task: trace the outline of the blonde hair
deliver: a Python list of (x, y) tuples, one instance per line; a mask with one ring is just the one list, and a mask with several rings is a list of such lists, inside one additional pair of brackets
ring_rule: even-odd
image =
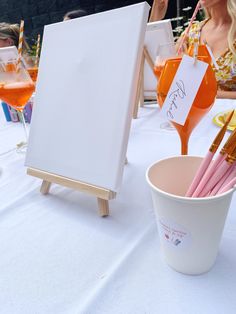
[[(0, 24), (0, 39), (8, 39), (8, 38), (12, 40), (14, 45), (17, 47), (18, 47), (19, 37), (19, 25), (17, 24), (11, 24), (3, 22), (1, 23)], [(23, 39), (23, 50), (28, 50), (29, 48), (29, 47), (25, 39)]]
[[(236, 57), (236, 48), (234, 44), (236, 37), (236, 0), (227, 0), (227, 10), (229, 15), (231, 19), (231, 26), (228, 35), (228, 45), (231, 52), (233, 53), (235, 59)], [(210, 11), (205, 8), (204, 9), (204, 10), (206, 18), (211, 18), (211, 16)]]
[(232, 51), (235, 57), (236, 57), (236, 48), (234, 44), (236, 37), (236, 0), (228, 0), (227, 2), (227, 6), (228, 12), (231, 18), (232, 22), (231, 21), (231, 26), (228, 35), (228, 42), (230, 50)]

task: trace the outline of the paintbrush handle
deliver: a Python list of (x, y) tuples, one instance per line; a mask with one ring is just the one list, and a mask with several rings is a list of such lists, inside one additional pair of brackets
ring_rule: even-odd
[(233, 165), (231, 170), (228, 176), (219, 190), (217, 194), (222, 193), (222, 191), (227, 184), (233, 179), (236, 177), (236, 164), (234, 165)]
[(194, 192), (196, 189), (204, 174), (210, 163), (211, 162), (214, 155), (212, 152), (208, 151), (207, 155), (205, 157), (202, 161), (198, 170), (185, 196), (190, 197), (191, 197)]
[(198, 197), (202, 191), (204, 187), (215, 171), (218, 166), (219, 166), (222, 161), (226, 157), (220, 154), (219, 154), (214, 162), (213, 161), (207, 169), (205, 173), (199, 183), (196, 189), (192, 195), (192, 197)]
[(209, 195), (212, 196), (216, 195), (216, 193), (217, 195), (219, 191), (225, 184), (225, 183), (232, 171), (232, 166), (233, 168), (232, 164), (231, 166), (224, 175), (221, 179), (215, 186), (212, 190)]
[(221, 179), (227, 171), (231, 166), (231, 164), (225, 161), (223, 161), (217, 168), (204, 187), (202, 191), (199, 195), (199, 197), (204, 197), (209, 193), (207, 192), (211, 191), (214, 187)]
[(229, 190), (234, 187), (235, 187), (236, 181), (236, 177), (230, 181), (221, 191), (220, 193), (223, 193)]

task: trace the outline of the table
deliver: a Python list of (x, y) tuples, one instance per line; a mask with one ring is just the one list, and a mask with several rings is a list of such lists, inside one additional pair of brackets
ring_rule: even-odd
[[(13, 151), (0, 156), (0, 165), (3, 169), (0, 181), (0, 313), (9, 314), (58, 314), (62, 313), (75, 314), (145, 314), (168, 313), (181, 314), (209, 314), (236, 313), (236, 270), (236, 196), (233, 197), (226, 223), (216, 263), (210, 272), (199, 276), (189, 276), (178, 273), (167, 266), (160, 253), (160, 246), (150, 192), (145, 179), (145, 171), (150, 164), (159, 159), (178, 154), (180, 150), (180, 143), (176, 132), (161, 129), (159, 125), (163, 122), (156, 104), (139, 109), (139, 119), (133, 121), (131, 131), (127, 155), (129, 163), (125, 166), (122, 186), (115, 200), (110, 201), (111, 215), (106, 218), (100, 218), (97, 214), (97, 204), (95, 198), (85, 194), (59, 186), (53, 185), (48, 196), (39, 194), (40, 180), (26, 175), (24, 164), (24, 156)], [(236, 107), (234, 100), (217, 100), (213, 108), (197, 127), (190, 139), (189, 154), (204, 156), (219, 128), (212, 124), (212, 118), (217, 112)], [(0, 111), (0, 153), (13, 149), (15, 144), (23, 138), (24, 134), (21, 124), (6, 123)]]

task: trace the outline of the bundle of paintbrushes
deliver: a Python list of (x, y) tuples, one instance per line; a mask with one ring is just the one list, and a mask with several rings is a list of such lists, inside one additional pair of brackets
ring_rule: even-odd
[(203, 160), (186, 194), (187, 197), (203, 197), (212, 196), (223, 193), (227, 191), (233, 187), (236, 183), (236, 128), (231, 134), (216, 158), (213, 162), (212, 160), (222, 141), (227, 129), (227, 127), (235, 111), (232, 111), (224, 125), (217, 135), (209, 149), (209, 150), (206, 156)]

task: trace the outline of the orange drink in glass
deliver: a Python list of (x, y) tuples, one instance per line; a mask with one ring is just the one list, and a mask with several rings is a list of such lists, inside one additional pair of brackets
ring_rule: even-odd
[(31, 68), (27, 68), (27, 70), (33, 82), (36, 82), (37, 80), (38, 71), (38, 67), (33, 67)]
[(24, 57), (26, 64), (26, 68), (32, 80), (32, 81), (36, 83), (38, 74), (38, 65), (39, 59), (35, 57), (37, 56), (32, 55), (28, 55)]
[(27, 103), (31, 96), (35, 88), (34, 84), (30, 82), (15, 82), (11, 83), (0, 83), (0, 99), (7, 103), (16, 109), (16, 110), (21, 111), (24, 109), (26, 103)]
[[(23, 124), (26, 137), (26, 143), (28, 138), (27, 131), (23, 111), (25, 106), (30, 98), (35, 89), (35, 85), (24, 66), (21, 60), (11, 58), (10, 61), (0, 62), (0, 98), (5, 102), (16, 109), (19, 113), (21, 117)], [(0, 58), (1, 56), (1, 48), (0, 50)]]
[(160, 44), (158, 48), (157, 56), (155, 62), (153, 71), (157, 78), (158, 79), (159, 79), (162, 71), (165, 64), (165, 61), (170, 58), (175, 56), (175, 48), (174, 43), (170, 42), (168, 43)]
[[(207, 48), (206, 45), (202, 44), (200, 45), (198, 45), (198, 51), (197, 53), (198, 57), (206, 57), (205, 62), (209, 63), (210, 65), (212, 60)], [(188, 49), (188, 55), (193, 57), (194, 53), (194, 45), (190, 45)]]
[[(184, 125), (182, 125), (172, 122), (178, 133), (180, 137), (181, 141), (181, 155), (188, 155), (188, 142), (192, 131), (199, 122), (203, 117), (211, 108), (214, 102), (217, 90), (217, 85), (214, 72), (210, 65), (209, 65), (203, 79), (193, 103)], [(164, 67), (158, 84), (157, 91), (157, 96), (159, 104), (162, 107), (174, 77), (176, 73), (182, 58), (180, 56), (176, 58), (167, 60)], [(198, 59), (208, 63), (208, 58), (204, 56), (199, 56)]]
[(163, 65), (157, 64), (159, 65), (154, 65), (154, 69), (153, 69), (155, 76), (159, 79), (161, 75), (162, 69), (163, 71), (164, 63)]

